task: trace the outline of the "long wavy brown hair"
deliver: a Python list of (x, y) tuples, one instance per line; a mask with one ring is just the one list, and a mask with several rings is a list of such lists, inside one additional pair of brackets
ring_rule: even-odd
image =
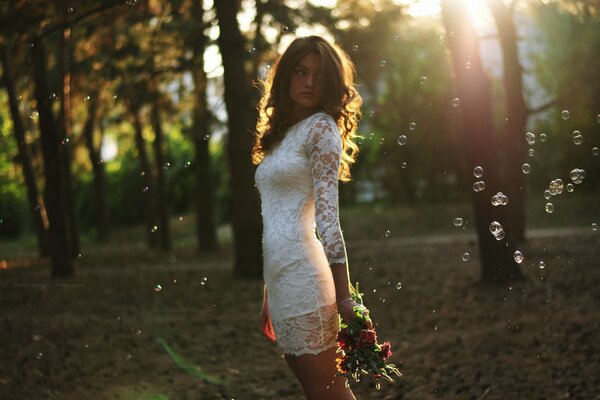
[(318, 36), (297, 37), (288, 47), (285, 52), (276, 59), (266, 79), (258, 82), (263, 92), (257, 108), (259, 113), (252, 152), (252, 163), (257, 166), (273, 147), (283, 139), (287, 130), (292, 125), (289, 119), (293, 106), (293, 102), (289, 95), (289, 90), (292, 73), (302, 58), (309, 53), (313, 53), (320, 57), (325, 86), (318, 112), (323, 110), (335, 120), (342, 137), (343, 148), (338, 178), (342, 181), (350, 181), (350, 165), (354, 163), (359, 149), (353, 139), (361, 137), (355, 133), (362, 115), (360, 109), (363, 100), (354, 86), (355, 68), (348, 55), (338, 46)]

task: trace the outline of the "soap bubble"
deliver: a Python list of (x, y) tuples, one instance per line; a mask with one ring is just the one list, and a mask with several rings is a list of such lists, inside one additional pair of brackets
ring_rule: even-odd
[(484, 172), (482, 167), (480, 166), (476, 166), (473, 171), (474, 176), (477, 178), (479, 178), (483, 176), (483, 172)]
[(495, 221), (494, 221), (490, 224), (489, 229), (490, 231), (493, 235), (498, 241), (503, 239), (505, 235), (505, 233), (502, 226), (499, 222)]
[(400, 290), (402, 286), (401, 282), (398, 282), (396, 286), (397, 290)]
[(541, 133), (540, 136), (540, 141), (542, 142), (546, 142), (547, 140), (547, 135), (545, 133)]
[(539, 262), (539, 267), (540, 269), (544, 269), (545, 267), (545, 263), (542, 261)]
[(596, 232), (598, 229), (598, 227), (596, 223), (592, 223), (591, 226), (592, 231)]
[(355, 45), (352, 46), (352, 51), (354, 51), (354, 52), (358, 51), (359, 47), (359, 46), (355, 44)]
[(519, 264), (523, 262), (524, 258), (523, 254), (518, 250), (514, 252), (513, 257), (515, 261), (515, 262), (519, 263)]
[(570, 117), (570, 112), (566, 109), (562, 111), (561, 115), (563, 120), (568, 120)]
[(457, 97), (452, 99), (452, 106), (455, 107), (455, 108), (460, 106), (460, 99)]
[(416, 128), (416, 124), (415, 122), (411, 122), (409, 125), (409, 129), (410, 131), (414, 131)]
[(397, 143), (402, 146), (406, 145), (407, 141), (407, 139), (406, 135), (400, 135), (398, 138)]
[(471, 257), (469, 253), (467, 252), (465, 252), (462, 257), (462, 261), (465, 262), (466, 262), (470, 261)]
[(585, 172), (583, 169), (575, 168), (570, 173), (570, 177), (574, 184), (580, 184), (585, 177)]
[(458, 217), (456, 218), (455, 218), (453, 222), (454, 224), (454, 226), (458, 227), (462, 226), (464, 222), (463, 218)]
[(566, 186), (566, 190), (571, 193), (572, 192), (574, 191), (574, 185), (572, 183), (568, 183)]
[(402, 162), (401, 164), (401, 168), (404, 169), (407, 167), (407, 162)]
[(597, 147), (593, 147), (592, 149), (592, 153), (594, 156), (598, 156), (600, 153), (600, 149)]
[(562, 193), (564, 188), (564, 184), (562, 180), (560, 179), (555, 179), (550, 182), (549, 189), (551, 194), (553, 195), (557, 195)]
[(386, 230), (385, 233), (385, 237), (390, 237), (391, 233), (390, 230)]
[(553, 213), (554, 211), (554, 205), (551, 203), (547, 203), (545, 206), (545, 211), (549, 214)]
[(522, 166), (522, 172), (525, 174), (529, 174), (531, 170), (531, 168), (530, 164), (526, 163), (525, 162)]
[(529, 148), (531, 149), (528, 149), (528, 155), (531, 157), (533, 157), (535, 153), (535, 152), (533, 148)]
[(485, 189), (485, 182), (483, 181), (478, 181), (473, 184), (473, 189), (475, 192), (479, 192)]
[(379, 66), (382, 68), (386, 67), (387, 63), (386, 60), (382, 60), (379, 62)]
[(580, 131), (576, 130), (574, 130), (572, 135), (573, 137), (573, 141), (575, 145), (581, 145), (583, 142), (583, 138)]
[(499, 192), (491, 198), (491, 202), (493, 206), (506, 205), (508, 202), (508, 197), (501, 192)]
[(552, 194), (550, 191), (551, 190), (545, 190), (544, 193), (544, 197), (547, 201), (548, 200), (551, 198)]
[(529, 145), (533, 145), (535, 142), (535, 134), (531, 132), (527, 132), (525, 136), (526, 140)]
[(427, 82), (427, 77), (425, 76), (421, 76), (423, 77), (420, 77), (419, 81), (421, 85), (425, 85)]

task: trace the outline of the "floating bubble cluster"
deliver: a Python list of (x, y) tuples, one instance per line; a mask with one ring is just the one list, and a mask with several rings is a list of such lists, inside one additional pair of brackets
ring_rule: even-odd
[(585, 172), (583, 169), (575, 168), (570, 173), (570, 177), (574, 184), (580, 184), (583, 180), (585, 177)]
[(560, 179), (555, 179), (550, 182), (549, 189), (551, 195), (557, 195), (562, 193), (564, 188), (564, 184), (562, 180)]
[(508, 202), (508, 197), (501, 192), (498, 192), (496, 195), (492, 196), (491, 201), (492, 205), (497, 206), (502, 205), (506, 205)]
[(485, 182), (483, 181), (478, 181), (473, 184), (473, 189), (475, 192), (479, 192), (485, 189)]
[(575, 130), (572, 134), (574, 144), (577, 145), (581, 145), (583, 142), (583, 137), (580, 131), (579, 130)]
[(483, 172), (484, 172), (482, 167), (480, 166), (476, 166), (473, 171), (474, 176), (477, 178), (481, 178), (483, 176)]
[(519, 263), (519, 264), (523, 262), (524, 258), (523, 254), (518, 250), (516, 250), (513, 255), (515, 262)]
[(499, 222), (495, 221), (494, 221), (490, 224), (489, 229), (492, 234), (498, 241), (503, 239), (505, 235), (505, 233), (502, 226)]
[(535, 142), (535, 134), (531, 132), (527, 132), (525, 136), (526, 140), (529, 145), (533, 145)]

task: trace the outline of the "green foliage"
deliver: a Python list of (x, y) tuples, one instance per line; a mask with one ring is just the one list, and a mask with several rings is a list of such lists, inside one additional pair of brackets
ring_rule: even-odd
[[(442, 199), (455, 198), (460, 194), (457, 185), (460, 150), (454, 141), (455, 133), (455, 111), (451, 105), (452, 93), (451, 77), (443, 47), (434, 25), (404, 26), (393, 42), (393, 47), (387, 57), (381, 84), (382, 90), (374, 100), (373, 110), (366, 109), (366, 123), (372, 127), (374, 133), (370, 138), (370, 146), (378, 146), (377, 163), (383, 167), (381, 180), (391, 202), (406, 201), (413, 202), (417, 200), (436, 201)], [(399, 144), (405, 138), (406, 144)]]
[[(538, 80), (557, 101), (557, 105), (536, 122), (536, 134), (544, 133), (548, 136), (545, 144), (538, 139), (534, 148), (536, 155), (530, 162), (533, 173), (538, 173), (537, 178), (531, 182), (535, 189), (542, 191), (551, 179), (562, 178), (566, 182), (570, 181), (568, 172), (575, 168), (583, 168), (586, 172), (586, 177), (583, 183), (577, 186), (577, 190), (592, 191), (600, 189), (600, 157), (592, 154), (593, 147), (600, 147), (600, 81), (597, 74), (600, 69), (600, 54), (597, 50), (600, 46), (600, 18), (592, 16), (585, 18), (579, 15), (573, 14), (562, 8), (556, 3), (552, 2), (547, 4), (539, 4), (535, 14), (540, 31), (541, 51), (537, 52), (535, 73)], [(579, 145), (574, 144), (573, 135), (574, 130), (580, 131), (584, 142)], [(568, 119), (563, 118), (562, 110), (566, 110), (570, 113)]]

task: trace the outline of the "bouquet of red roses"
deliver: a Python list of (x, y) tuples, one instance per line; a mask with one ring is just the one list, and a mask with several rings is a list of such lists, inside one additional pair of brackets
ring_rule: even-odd
[(362, 301), (362, 294), (358, 292), (358, 282), (355, 291), (351, 293), (352, 298), (360, 305), (354, 307), (355, 318), (351, 321), (342, 321), (340, 330), (337, 337), (338, 347), (337, 352), (342, 354), (336, 359), (337, 363), (338, 376), (344, 376), (348, 379), (352, 378), (358, 383), (361, 378), (361, 373), (365, 375), (372, 371), (376, 389), (380, 389), (380, 379), (384, 378), (392, 382), (391, 374), (402, 375), (394, 364), (389, 364), (386, 360), (392, 355), (390, 342), (377, 343), (376, 330), (367, 328), (367, 316), (363, 313), (367, 310)]

